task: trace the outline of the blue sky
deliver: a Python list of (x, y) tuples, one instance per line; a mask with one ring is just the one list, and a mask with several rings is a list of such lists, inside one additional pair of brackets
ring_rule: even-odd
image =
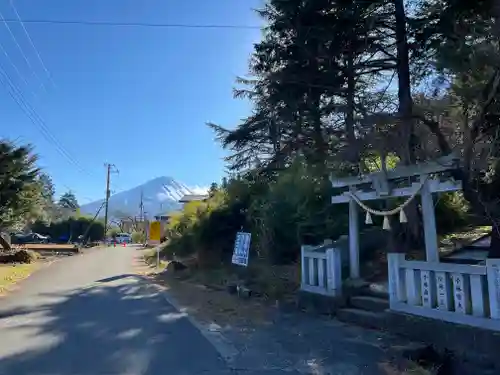
[[(23, 49), (32, 68), (28, 65), (5, 26), (0, 23), (0, 43), (19, 71), (20, 76), (0, 49), (0, 66), (44, 121), (50, 132), (84, 171), (80, 170), (64, 157), (54, 144), (44, 138), (41, 131), (13, 101), (4, 82), (0, 86), (0, 136), (34, 144), (40, 159), (40, 165), (52, 176), (59, 194), (71, 187), (82, 204), (104, 196), (105, 171), (103, 162), (114, 163), (120, 171), (111, 187), (117, 191), (127, 189), (162, 175), (171, 176), (189, 185), (205, 186), (220, 179), (224, 173), (223, 152), (205, 123), (209, 121), (232, 127), (249, 112), (249, 104), (232, 98), (235, 77), (247, 73), (248, 61), (253, 45), (262, 36), (259, 29), (219, 29), (151, 28), (42, 24), (25, 24), (51, 76), (50, 80), (19, 24), (9, 24), (16, 39)], [(42, 19), (157, 23), (258, 25), (262, 22), (253, 11), (261, 2), (256, 0), (13, 0), (22, 19)], [(5, 18), (16, 17), (7, 0), (0, 1), (0, 11)]]

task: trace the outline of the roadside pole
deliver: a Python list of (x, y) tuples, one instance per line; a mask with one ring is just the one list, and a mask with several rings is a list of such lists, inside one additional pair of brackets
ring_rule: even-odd
[[(115, 165), (109, 163), (105, 163), (106, 171), (107, 171), (106, 176), (106, 189), (105, 206), (105, 210), (104, 225), (105, 239), (107, 235), (108, 223), (108, 211), (109, 207), (110, 189), (110, 181), (111, 173), (117, 173), (119, 172)], [(111, 169), (114, 168), (113, 170)]]
[(159, 272), (160, 268), (160, 254), (161, 234), (161, 223), (158, 221), (151, 221), (153, 222), (149, 223), (148, 238), (150, 243), (154, 243), (157, 246), (156, 251), (156, 264), (157, 272)]
[(159, 272), (160, 264), (160, 248), (158, 245), (156, 253), (157, 255), (157, 272)]

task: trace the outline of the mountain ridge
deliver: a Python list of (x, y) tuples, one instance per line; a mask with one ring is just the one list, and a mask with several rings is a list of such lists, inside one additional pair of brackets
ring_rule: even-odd
[[(162, 213), (167, 213), (181, 208), (183, 206), (178, 202), (185, 194), (199, 194), (208, 191), (197, 186), (193, 187), (189, 187), (183, 183), (178, 181), (171, 177), (167, 176), (160, 176), (127, 190), (116, 193), (110, 197), (108, 210), (110, 218), (124, 216), (136, 216), (140, 215), (141, 193), (143, 198), (143, 205), (145, 214), (150, 217)], [(104, 198), (82, 205), (80, 209), (81, 214), (95, 215), (104, 202)], [(100, 210), (98, 217), (104, 216), (104, 209)]]

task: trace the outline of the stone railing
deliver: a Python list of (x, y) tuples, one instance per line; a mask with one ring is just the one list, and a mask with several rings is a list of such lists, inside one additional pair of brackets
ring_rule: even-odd
[(340, 249), (332, 247), (330, 242), (325, 241), (324, 244), (316, 247), (304, 245), (301, 249), (301, 290), (307, 292), (331, 296), (340, 296), (342, 289), (341, 264), (341, 256)]
[(470, 265), (406, 260), (404, 254), (388, 254), (390, 305), (391, 310), (468, 325), (500, 331), (500, 259), (488, 259), (485, 265)]

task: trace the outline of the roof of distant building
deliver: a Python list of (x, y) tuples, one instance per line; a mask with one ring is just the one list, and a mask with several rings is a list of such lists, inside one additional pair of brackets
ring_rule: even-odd
[(169, 214), (162, 213), (158, 214), (154, 216), (157, 221), (159, 219), (166, 220), (170, 219), (171, 215)]
[(209, 196), (208, 194), (187, 194), (189, 195), (185, 195), (178, 201), (181, 203), (185, 203), (195, 201), (202, 201), (206, 200)]

